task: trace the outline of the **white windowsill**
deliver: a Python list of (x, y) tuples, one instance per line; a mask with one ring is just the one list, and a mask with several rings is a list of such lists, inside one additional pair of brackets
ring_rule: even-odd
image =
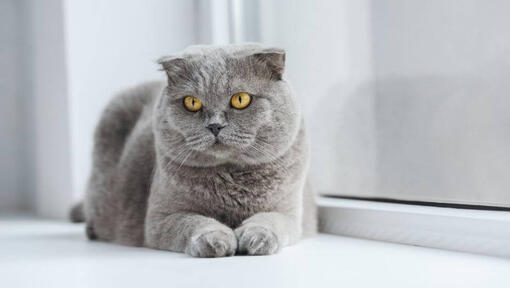
[(0, 217), (0, 270), (2, 287), (216, 287), (287, 287), (291, 288), (304, 287), (419, 287), (508, 287), (508, 274), (510, 263), (507, 259), (388, 243), (321, 234), (314, 238), (305, 240), (294, 246), (286, 248), (279, 254), (265, 257), (240, 256), (214, 259), (197, 259), (178, 253), (120, 246), (113, 244), (86, 240), (83, 231), (85, 225), (23, 217)]
[(510, 257), (510, 212), (504, 211), (488, 211), (465, 209), (434, 207), (415, 205), (388, 203), (369, 201), (319, 197), (321, 230), (327, 233), (383, 241), (474, 253), (496, 256)]

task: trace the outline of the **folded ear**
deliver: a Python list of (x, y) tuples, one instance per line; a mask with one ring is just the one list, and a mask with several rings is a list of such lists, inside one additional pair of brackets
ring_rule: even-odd
[(285, 64), (285, 59), (286, 57), (285, 50), (277, 48), (268, 48), (258, 52), (254, 53), (253, 56), (261, 63), (265, 65), (270, 70), (271, 76), (270, 74), (271, 79), (277, 80), (281, 80), (284, 72)]
[(168, 83), (174, 83), (186, 73), (187, 65), (186, 60), (181, 56), (166, 56), (157, 60), (157, 63), (162, 66), (161, 70), (166, 72), (168, 79)]

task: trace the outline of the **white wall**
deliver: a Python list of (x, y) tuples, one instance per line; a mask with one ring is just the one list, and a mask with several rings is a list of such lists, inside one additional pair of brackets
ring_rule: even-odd
[(28, 166), (24, 173), (32, 168), (35, 182), (29, 201), (33, 203), (36, 213), (49, 217), (64, 217), (67, 213), (71, 200), (71, 175), (69, 129), (68, 93), (66, 62), (66, 47), (64, 35), (62, 0), (28, 0), (23, 2), (23, 9), (26, 41), (24, 55), (26, 59), (24, 67), (25, 72), (20, 79), (24, 84), (26, 91), (24, 97), (27, 101), (26, 106), (27, 111), (24, 115), (29, 121), (27, 134), (33, 139), (33, 145), (29, 148), (33, 150), (32, 158), (27, 160)]
[(0, 3), (0, 97), (1, 102), (0, 109), (0, 210), (12, 208), (20, 208), (26, 204), (26, 187), (23, 183), (23, 171), (22, 152), (23, 138), (20, 132), (24, 130), (23, 113), (23, 102), (20, 96), (21, 90), (20, 88), (21, 84), (18, 77), (22, 72), (19, 64), (22, 56), (19, 50), (21, 39), (20, 34), (23, 29), (20, 24), (21, 8), (15, 0), (2, 0)]

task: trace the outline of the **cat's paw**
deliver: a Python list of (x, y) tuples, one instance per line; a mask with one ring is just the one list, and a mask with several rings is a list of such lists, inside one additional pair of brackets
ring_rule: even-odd
[(188, 245), (185, 252), (190, 255), (196, 257), (221, 257), (230, 256), (234, 255), (237, 247), (237, 241), (233, 231), (215, 230), (205, 232), (192, 236)]
[(238, 251), (240, 254), (257, 255), (266, 255), (273, 254), (278, 252), (280, 247), (277, 237), (271, 230), (262, 226), (241, 226), (235, 230), (236, 235), (238, 240)]

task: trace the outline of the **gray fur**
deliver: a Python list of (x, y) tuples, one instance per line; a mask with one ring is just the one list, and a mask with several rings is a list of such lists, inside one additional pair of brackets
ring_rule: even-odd
[(85, 221), (85, 217), (83, 213), (83, 203), (80, 202), (72, 207), (69, 214), (69, 219), (70, 217), (71, 222), (78, 223), (83, 222)]
[[(299, 107), (288, 83), (282, 78), (285, 56), (282, 49), (266, 49), (256, 44), (223, 46), (192, 46), (177, 55), (162, 58), (160, 62), (169, 79), (167, 83), (147, 83), (120, 93), (106, 108), (96, 131), (92, 171), (84, 206), (88, 237), (128, 245), (183, 252), (196, 257), (229, 256), (238, 253), (261, 255), (276, 253), (282, 248), (295, 243), (305, 234), (312, 234), (315, 230), (315, 207), (310, 187), (306, 182), (309, 156), (307, 140)], [(230, 96), (238, 92), (248, 92), (253, 96), (252, 103), (244, 110), (236, 110), (230, 106)], [(183, 96), (196, 95), (203, 103), (202, 111), (190, 112), (183, 107)], [(215, 123), (225, 126), (216, 137), (205, 126)]]

